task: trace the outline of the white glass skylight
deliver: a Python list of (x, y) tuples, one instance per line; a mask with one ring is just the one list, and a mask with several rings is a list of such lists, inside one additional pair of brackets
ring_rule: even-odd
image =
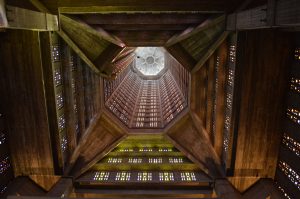
[(165, 66), (164, 62), (164, 52), (162, 48), (158, 47), (139, 47), (135, 50), (136, 58), (136, 67), (143, 75), (148, 76), (154, 76), (156, 75), (163, 70)]

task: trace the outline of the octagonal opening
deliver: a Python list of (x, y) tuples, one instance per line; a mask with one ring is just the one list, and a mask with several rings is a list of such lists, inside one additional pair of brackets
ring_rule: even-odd
[(188, 106), (188, 92), (190, 76), (189, 72), (162, 47), (137, 47), (134, 52), (134, 58), (130, 64), (113, 80), (104, 80), (105, 102), (105, 108), (121, 121), (125, 125), (130, 129), (163, 129), (181, 114)]

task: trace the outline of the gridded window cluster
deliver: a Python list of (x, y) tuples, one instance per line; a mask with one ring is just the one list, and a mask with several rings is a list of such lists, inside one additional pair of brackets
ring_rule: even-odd
[(133, 148), (122, 148), (117, 151), (121, 152), (133, 152)]
[(291, 168), (286, 162), (280, 161), (279, 162), (278, 167), (289, 179), (300, 191), (300, 178), (299, 174), (295, 173), (297, 172)]
[(107, 163), (122, 163), (122, 158), (109, 158), (107, 161)]
[(212, 100), (213, 100), (212, 118), (212, 131), (211, 131), (214, 138), (214, 136), (216, 131), (216, 127), (217, 109), (217, 95), (219, 84), (218, 72), (219, 73), (220, 58), (221, 57), (217, 56), (214, 70), (214, 88)]
[(173, 148), (159, 148), (158, 151), (161, 152), (170, 152), (174, 151)]
[(115, 91), (115, 92), (111, 98), (107, 101), (106, 105), (125, 125), (129, 126), (130, 120), (131, 117), (134, 110), (135, 103), (141, 84), (141, 80), (137, 75), (130, 71), (124, 80), (122, 84), (123, 84), (122, 88), (119, 87), (119, 89)]
[(117, 172), (115, 179), (115, 181), (130, 181), (131, 173), (132, 172)]
[(105, 101), (107, 101), (113, 93), (115, 90), (120, 84), (124, 79), (126, 76), (128, 72), (129, 68), (128, 66), (127, 68), (120, 73), (118, 75), (115, 80), (106, 80), (105, 78), (104, 83), (104, 93)]
[(157, 80), (144, 80), (143, 82), (137, 104), (136, 111), (133, 118), (133, 126), (137, 128), (152, 128), (161, 127), (161, 122), (160, 124), (161, 119), (158, 87)]
[(183, 163), (183, 158), (181, 157), (178, 157), (174, 158), (169, 158), (169, 163), (173, 164), (182, 163)]
[(64, 105), (64, 101), (63, 92), (62, 91), (56, 94), (56, 105), (57, 109), (61, 109)]
[(0, 174), (1, 174), (7, 171), (10, 167), (11, 166), (10, 163), (9, 157), (6, 157), (0, 161)]
[(58, 119), (58, 129), (60, 132), (64, 130), (65, 128), (66, 121), (65, 120), (65, 115), (63, 114), (59, 116)]
[(230, 45), (229, 48), (229, 61), (233, 63), (235, 63), (236, 59), (236, 45)]
[(148, 162), (154, 164), (158, 164), (162, 163), (162, 158), (149, 158)]
[(159, 181), (170, 182), (170, 181), (174, 181), (174, 176), (173, 172), (159, 172)]
[(131, 53), (129, 54), (123, 58), (122, 58), (118, 60), (112, 64), (114, 69), (113, 70), (112, 74), (113, 74), (117, 75), (123, 71), (127, 68), (128, 68), (128, 64), (129, 65), (133, 62), (135, 55), (134, 53)]
[(294, 153), (295, 153), (296, 156), (300, 157), (300, 143), (295, 140), (286, 134), (284, 134), (282, 142), (284, 146), (285, 146)]
[(6, 140), (5, 134), (4, 134), (0, 132), (0, 145), (4, 144)]
[(55, 86), (58, 86), (62, 84), (62, 78), (61, 69), (62, 68), (58, 67), (54, 69), (54, 82)]
[(94, 176), (93, 180), (98, 181), (107, 181), (109, 179), (110, 173), (111, 172), (107, 172), (101, 171), (103, 172), (96, 172)]
[(139, 148), (138, 151), (141, 152), (152, 152), (153, 150), (154, 149), (149, 147), (145, 147), (143, 148)]
[(61, 133), (60, 131), (60, 136), (61, 146), (62, 152), (65, 152), (67, 148), (68, 140), (67, 141), (66, 131), (62, 131)]
[(281, 186), (278, 186), (279, 189), (285, 197), (285, 198), (290, 199), (292, 199)]
[(172, 56), (168, 54), (164, 55), (168, 57), (168, 59), (166, 59), (166, 65), (172, 66), (171, 68), (170, 66), (170, 71), (174, 78), (177, 84), (185, 98), (185, 100), (188, 100), (188, 89), (190, 76), (188, 71), (178, 62)]
[(296, 109), (292, 108), (288, 108), (287, 111), (287, 117), (294, 122), (298, 124), (300, 124), (300, 111)]
[(137, 164), (143, 163), (142, 162), (142, 158), (129, 158), (128, 161), (128, 163)]
[(297, 92), (298, 93), (300, 93), (300, 79), (296, 78), (292, 77), (294, 78), (291, 78), (290, 85), (290, 89)]
[(51, 52), (52, 58), (52, 62), (59, 62), (61, 60), (60, 53), (60, 46), (59, 44), (55, 44), (51, 46)]
[(152, 181), (152, 172), (138, 172), (137, 181)]
[(181, 93), (178, 89), (177, 85), (169, 71), (165, 73), (165, 74), (160, 80), (160, 90), (161, 102), (163, 118), (163, 119), (166, 125), (183, 110), (186, 106), (186, 102)]
[(180, 174), (182, 182), (183, 181), (196, 181), (196, 177), (194, 172), (181, 172)]
[(300, 61), (300, 48), (296, 48), (295, 51), (295, 59), (298, 61)]

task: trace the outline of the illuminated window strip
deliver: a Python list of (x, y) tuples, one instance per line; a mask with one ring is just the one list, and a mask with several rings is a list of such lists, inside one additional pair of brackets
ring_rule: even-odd
[(170, 181), (174, 181), (174, 176), (173, 172), (159, 172), (159, 181), (169, 182)]
[(58, 117), (58, 128), (60, 132), (64, 130), (65, 129), (65, 125), (66, 123), (64, 114), (62, 114), (62, 115)]
[(121, 152), (133, 152), (133, 149), (131, 148), (122, 148), (117, 151)]
[(57, 43), (56, 45), (52, 45), (51, 48), (52, 62), (59, 62), (60, 60), (60, 47)]
[(108, 163), (122, 163), (122, 158), (109, 158), (107, 162)]
[(296, 48), (295, 51), (295, 59), (298, 61), (300, 61), (300, 48)]
[(235, 45), (231, 45), (229, 48), (229, 58), (230, 62), (235, 63), (236, 59), (236, 46)]
[(285, 146), (290, 150), (295, 153), (299, 158), (300, 156), (300, 143), (296, 141), (292, 138), (290, 137), (286, 134), (285, 133), (282, 141), (282, 142), (284, 145)]
[(107, 181), (109, 179), (110, 173), (111, 172), (96, 172), (96, 174), (95, 174), (93, 179), (96, 181)]
[(285, 191), (281, 186), (278, 186), (279, 189), (285, 197), (285, 198), (290, 199), (292, 199)]
[(63, 107), (64, 103), (63, 93), (61, 92), (57, 94), (56, 95), (56, 103), (57, 109), (61, 109)]
[(150, 172), (139, 172), (137, 177), (137, 181), (152, 181), (152, 173)]
[(182, 182), (183, 181), (196, 181), (196, 177), (194, 172), (181, 172), (180, 174)]
[(149, 163), (154, 164), (158, 164), (162, 163), (162, 158), (149, 158), (148, 161)]
[(290, 85), (290, 89), (299, 93), (300, 93), (300, 79), (295, 78), (291, 78)]
[(139, 152), (152, 152), (154, 150), (151, 148), (141, 148), (140, 147)]
[(129, 172), (117, 172), (115, 179), (115, 181), (130, 181), (131, 173)]
[(183, 158), (179, 157), (181, 158), (169, 158), (169, 163), (174, 164), (183, 163)]
[(0, 145), (4, 144), (6, 140), (5, 134), (1, 133), (0, 134)]
[(159, 148), (158, 151), (161, 152), (172, 152), (174, 150), (171, 148)]
[(279, 168), (289, 179), (298, 189), (299, 191), (300, 189), (300, 178), (299, 174), (298, 174), (286, 163), (282, 161), (280, 161), (278, 165)]
[(11, 165), (10, 164), (9, 157), (8, 157), (4, 158), (4, 159), (0, 161), (0, 174), (2, 174), (7, 171), (10, 167)]
[(54, 80), (55, 86), (58, 86), (62, 84), (62, 80), (61, 69), (60, 68), (56, 68), (54, 71)]
[(129, 158), (128, 161), (128, 163), (137, 164), (143, 163), (142, 162), (142, 158)]
[(2, 194), (7, 190), (7, 186), (3, 186), (5, 187), (1, 187), (0, 190), (0, 194)]
[(288, 108), (287, 111), (287, 115), (289, 119), (298, 124), (300, 124), (300, 111), (296, 110), (298, 109)]

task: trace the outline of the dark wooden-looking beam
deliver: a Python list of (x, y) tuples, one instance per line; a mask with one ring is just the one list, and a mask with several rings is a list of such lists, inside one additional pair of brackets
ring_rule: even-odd
[(223, 199), (242, 199), (242, 197), (240, 193), (236, 190), (235, 189), (227, 179), (217, 179), (215, 182), (215, 189), (217, 196)]
[(43, 196), (46, 194), (46, 191), (44, 190), (28, 177), (24, 177), (26, 176), (22, 177), (18, 177), (13, 180), (9, 185), (5, 193), (5, 195), (1, 195), (5, 197), (6, 196), (28, 196), (32, 197)]
[(58, 29), (58, 20), (56, 15), (52, 15), (47, 13), (38, 12), (25, 9), (6, 5), (6, 17), (3, 15), (5, 15), (4, 10), (4, 5), (0, 4), (0, 10), (2, 10), (1, 15), (2, 18), (0, 26), (1, 28), (18, 29), (23, 29), (37, 31), (57, 31)]
[(112, 37), (102, 30), (103, 31), (98, 31), (83, 23), (79, 21), (70, 18), (63, 15), (60, 16), (62, 28), (65, 32), (70, 38), (82, 51), (98, 70), (100, 74), (103, 74), (109, 76), (111, 75), (109, 70), (105, 70), (107, 63), (111, 62), (115, 57), (122, 49), (125, 45), (121, 42)]
[(89, 130), (84, 136), (81, 140), (77, 147), (72, 159), (73, 167), (69, 169), (70, 173), (74, 176), (77, 177), (90, 168), (102, 158), (111, 150), (122, 140), (126, 137), (125, 132), (116, 125), (104, 114), (99, 115), (93, 120), (91, 126), (90, 124)]
[(177, 43), (179, 43), (193, 36), (199, 34), (197, 33), (202, 32), (215, 26), (221, 23), (225, 20), (225, 15), (222, 15), (222, 16), (215, 18), (210, 18), (201, 23), (195, 28), (189, 28), (185, 30), (178, 35), (173, 36), (166, 44), (167, 47), (171, 46)]
[(208, 48), (210, 49), (207, 49), (205, 53), (202, 57), (197, 63), (194, 67), (192, 71), (192, 73), (194, 73), (200, 69), (209, 58), (216, 50), (226, 39), (229, 34), (229, 32), (225, 32), (223, 33), (219, 36), (217, 40), (215, 40), (213, 44)]
[(154, 31), (148, 31), (143, 30), (139, 31), (111, 31), (111, 33), (121, 39), (126, 45), (127, 46), (133, 47), (142, 46), (164, 46), (165, 44), (168, 40), (170, 38), (174, 35), (174, 31), (160, 31), (162, 30)]
[(277, 27), (287, 28), (288, 27), (294, 28), (300, 26), (300, 2), (297, 0), (281, 0), (277, 1), (273, 0), (269, 0), (268, 3), (262, 6), (258, 7), (248, 10), (240, 12), (234, 13), (228, 16), (227, 25), (227, 30), (238, 30), (257, 29)]
[(73, 182), (72, 178), (70, 178), (62, 177), (51, 189), (46, 195), (46, 196), (51, 197), (56, 197), (63, 198), (68, 197), (71, 192), (73, 188)]
[[(151, 0), (149, 1), (145, 1), (131, 0), (121, 1), (113, 0), (108, 2), (104, 1), (88, 0), (84, 2), (77, 0), (71, 2), (67, 1), (59, 1), (58, 3), (59, 11), (62, 13), (73, 13), (71, 14), (80, 13), (114, 13), (125, 12), (130, 13), (143, 12), (156, 12), (167, 11), (171, 12), (190, 11), (195, 11), (203, 13), (217, 13), (224, 12), (226, 8), (225, 2), (219, 0), (215, 0), (207, 1), (209, 0), (199, 1), (195, 0), (179, 1), (163, 0), (159, 2)], [(47, 6), (48, 1), (50, 0), (43, 0)]]
[(43, 72), (43, 64), (41, 59), (40, 36), (40, 32), (19, 30), (8, 30), (1, 34), (0, 57), (0, 92), (2, 97), (3, 113), (7, 119), (7, 130), (9, 134), (10, 149), (12, 161), (11, 163), (14, 169), (15, 176), (22, 175), (38, 174), (45, 175), (50, 175), (54, 174), (54, 165), (52, 156), (49, 126), (49, 120), (47, 110)]
[(279, 147), (282, 135), (282, 121), (285, 111), (284, 99), (288, 84), (289, 64), (290, 56), (293, 50), (292, 43), (292, 38), (290, 33), (271, 30), (256, 30), (254, 31), (240, 32), (238, 38), (236, 76), (239, 80), (238, 87), (234, 94), (241, 96), (239, 108), (234, 113), (238, 119), (234, 132), (237, 136), (236, 145), (236, 150), (233, 151), (233, 159), (234, 174), (236, 177), (249, 176), (256, 176), (273, 178), (276, 170)]
[(174, 145), (177, 148), (181, 151), (190, 159), (199, 166), (202, 170), (206, 172), (213, 178), (223, 177), (224, 175), (220, 165), (220, 160), (217, 155), (212, 146), (207, 134), (202, 126), (201, 121), (197, 117), (192, 114), (187, 114), (179, 121), (172, 127), (167, 131), (166, 135)]
[(147, 13), (139, 14), (127, 14), (122, 13), (118, 14), (95, 14), (77, 15), (88, 24), (93, 25), (101, 25), (101, 26), (110, 24), (119, 25), (143, 25), (145, 28), (149, 25), (175, 25), (182, 24), (180, 25), (200, 24), (206, 17), (205, 15), (197, 14), (178, 14), (174, 13), (170, 14), (166, 13), (162, 14), (145, 14)]
[(197, 62), (180, 44), (176, 44), (169, 47), (165, 47), (168, 52), (183, 66), (189, 71), (191, 71)]

